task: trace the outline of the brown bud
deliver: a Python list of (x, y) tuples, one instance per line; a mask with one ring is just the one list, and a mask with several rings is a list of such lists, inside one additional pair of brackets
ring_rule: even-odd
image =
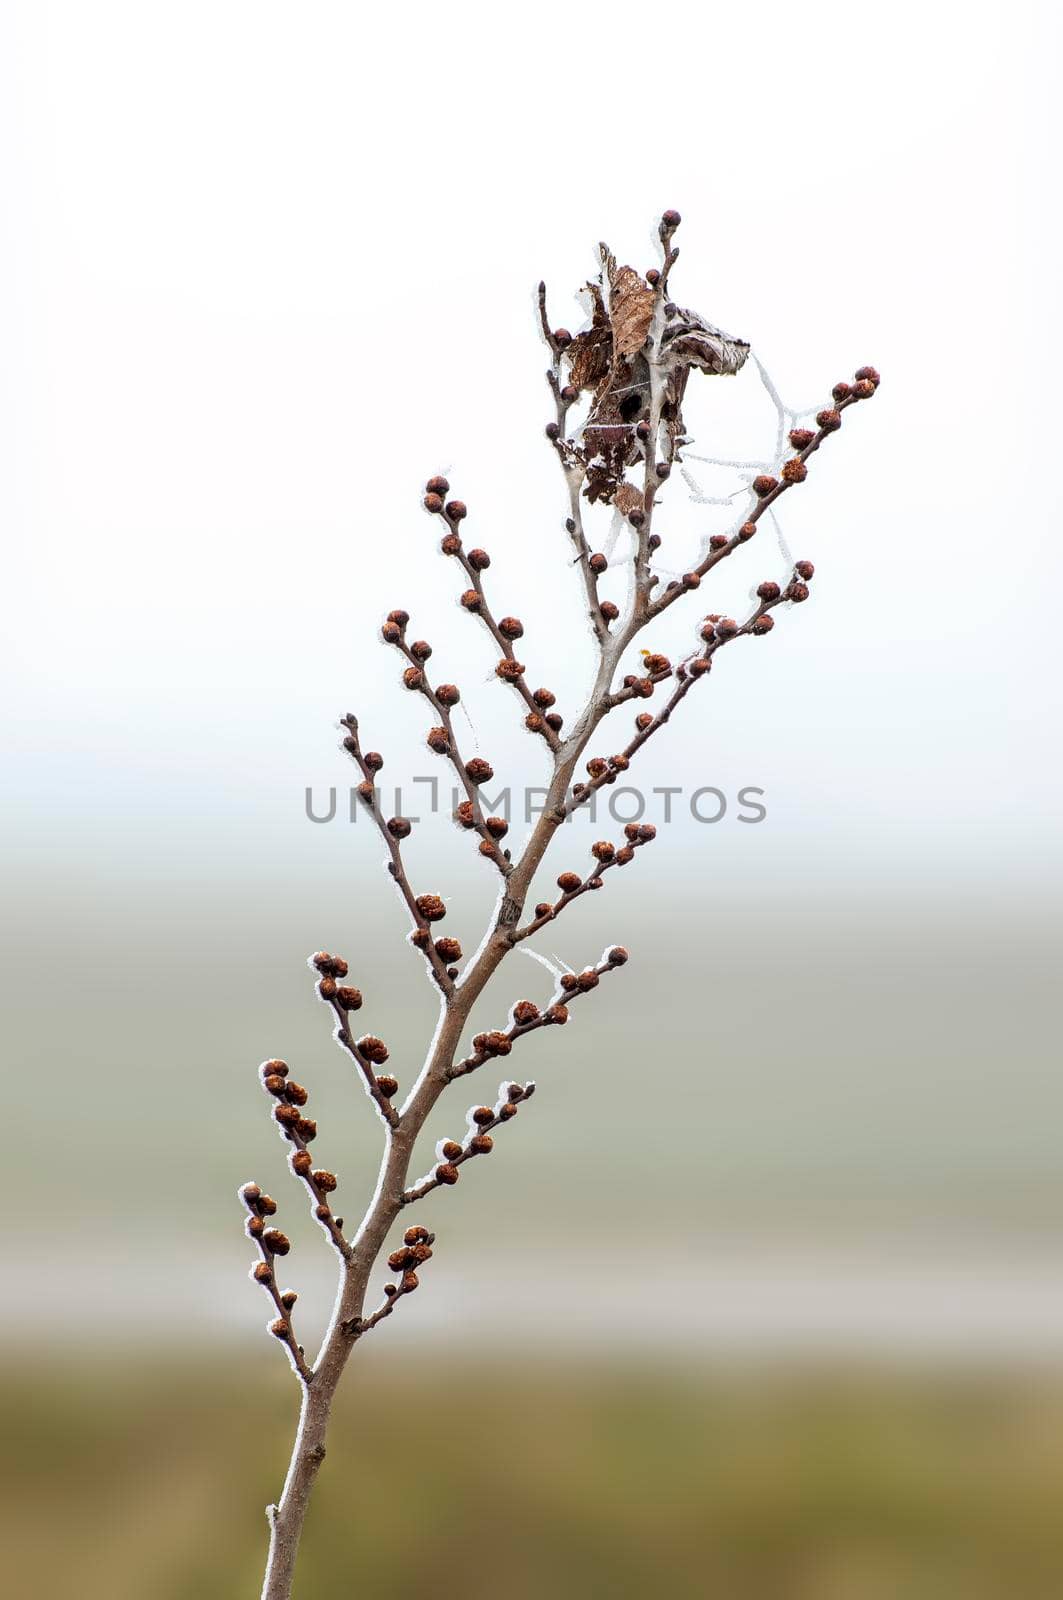
[(283, 1077), (287, 1075), (289, 1069), (287, 1063), (277, 1058), (272, 1058), (262, 1063), (259, 1070), (263, 1078), (274, 1075)]
[(798, 582), (791, 582), (784, 592), (784, 598), (796, 603), (800, 603), (806, 600), (809, 596), (809, 589), (804, 583)]
[(465, 764), (466, 775), (473, 784), (478, 785), (488, 781), (494, 776), (494, 771), (489, 762), (482, 758), (476, 757)]
[(438, 701), (449, 708), (457, 704), (460, 699), (460, 692), (457, 686), (453, 684), (447, 683), (437, 686), (435, 693)]
[(500, 1121), (507, 1121), (512, 1119), (517, 1113), (518, 1107), (515, 1103), (507, 1102), (500, 1107), (498, 1115)]
[(446, 504), (445, 511), (448, 519), (455, 523), (465, 518), (467, 514), (467, 508), (464, 502), (457, 500), (452, 500)]
[(344, 986), (337, 989), (336, 1000), (337, 1004), (346, 1012), (353, 1011), (362, 1008), (363, 998), (361, 991), (354, 987)]
[(781, 591), (778, 583), (771, 580), (764, 580), (758, 587), (756, 593), (761, 600), (768, 601), (773, 601), (779, 598)]
[(300, 1117), (295, 1125), (295, 1132), (306, 1144), (314, 1141), (317, 1136), (317, 1124), (312, 1118)]
[(701, 578), (700, 574), (692, 570), (682, 575), (681, 583), (683, 588), (688, 591), (697, 589), (701, 583)]
[(774, 625), (774, 619), (769, 615), (764, 615), (755, 619), (751, 625), (751, 633), (758, 636), (764, 635), (771, 631)]
[(409, 1270), (404, 1273), (401, 1285), (401, 1293), (407, 1293), (415, 1291), (419, 1285), (419, 1281), (416, 1272)]
[(485, 819), (485, 828), (492, 838), (499, 839), (505, 837), (509, 830), (509, 824), (503, 817), (491, 816)]
[(847, 398), (851, 392), (849, 383), (841, 380), (832, 387), (832, 397), (836, 402), (840, 402)]
[(438, 726), (430, 729), (425, 741), (433, 751), (442, 755), (449, 755), (451, 748), (450, 738), (445, 727)]
[(416, 907), (419, 914), (428, 922), (435, 922), (443, 919), (446, 914), (446, 907), (441, 897), (435, 894), (422, 894), (416, 898)]
[(872, 366), (862, 366), (856, 370), (854, 376), (858, 382), (869, 381), (876, 389), (881, 381), (880, 375), (876, 369)]
[(290, 1250), (290, 1242), (286, 1235), (279, 1230), (271, 1228), (266, 1230), (262, 1236), (262, 1244), (271, 1254), (283, 1256), (288, 1254)]
[(653, 714), (648, 712), (644, 712), (637, 715), (635, 719), (635, 726), (642, 733), (651, 726), (655, 720)]
[(368, 781), (363, 781), (357, 787), (357, 792), (359, 796), (367, 806), (372, 806), (375, 799), (375, 792), (373, 784)]
[(285, 1290), (280, 1297), (282, 1306), (289, 1311), (293, 1308), (298, 1299), (298, 1294), (292, 1290)]
[(280, 1076), (270, 1075), (263, 1080), (264, 1087), (269, 1094), (280, 1099), (284, 1094), (285, 1084), (286, 1080)]
[(264, 1224), (261, 1218), (256, 1215), (251, 1215), (246, 1219), (245, 1226), (245, 1230), (248, 1236), (254, 1239), (261, 1239), (264, 1231)]
[(461, 1145), (452, 1140), (446, 1140), (441, 1147), (441, 1152), (448, 1162), (456, 1160), (463, 1153)]
[(285, 1092), (285, 1098), (292, 1104), (298, 1106), (304, 1106), (308, 1099), (308, 1092), (305, 1087), (294, 1080), (290, 1079), (286, 1081)]
[(645, 277), (648, 284), (652, 287), (656, 287), (660, 280), (661, 275), (659, 269), (654, 267), (647, 270)]
[(566, 384), (561, 391), (561, 397), (567, 404), (571, 404), (578, 400), (580, 392), (577, 387), (571, 384)]
[(877, 384), (869, 379), (861, 379), (855, 383), (852, 392), (855, 397), (862, 400), (873, 397), (876, 391)]
[(671, 670), (671, 663), (667, 657), (660, 654), (649, 653), (643, 658), (645, 671), (653, 675), (657, 675)]
[(615, 966), (619, 966), (625, 964), (629, 958), (629, 952), (624, 946), (614, 946), (608, 952), (606, 958), (610, 965)]
[(557, 1025), (563, 1025), (567, 1023), (569, 1014), (567, 1006), (559, 1002), (551, 1005), (547, 1011), (547, 1015), (551, 1023)]
[(290, 1164), (294, 1173), (300, 1177), (305, 1177), (310, 1173), (312, 1166), (312, 1160), (308, 1152), (304, 1150), (297, 1150), (291, 1155)]
[(435, 942), (435, 949), (441, 960), (445, 963), (460, 960), (463, 953), (459, 939), (452, 937), (443, 937)]
[(401, 639), (402, 635), (402, 631), (397, 624), (389, 621), (382, 624), (381, 633), (384, 641), (390, 644), (397, 644)]
[(495, 1112), (489, 1107), (483, 1106), (474, 1109), (471, 1114), (473, 1122), (479, 1126), (487, 1126), (495, 1120)]
[(423, 662), (430, 658), (433, 652), (430, 644), (422, 639), (414, 642), (409, 646), (410, 652), (417, 660)]
[(475, 613), (479, 612), (482, 606), (483, 600), (479, 591), (473, 588), (465, 590), (460, 598), (460, 604), (469, 611)]
[(409, 1262), (411, 1266), (423, 1264), (432, 1258), (433, 1252), (427, 1240), (412, 1245), (409, 1250)]
[(521, 1000), (513, 1007), (513, 1017), (515, 1022), (521, 1025), (525, 1025), (538, 1019), (540, 1014), (538, 1006), (529, 1000)]
[(637, 528), (643, 526), (646, 520), (645, 513), (642, 509), (635, 507), (629, 512), (627, 520), (632, 526)]
[(688, 665), (688, 669), (693, 677), (699, 677), (710, 670), (711, 666), (711, 660), (703, 656), (699, 657), (695, 657)]
[(599, 609), (602, 615), (607, 622), (612, 622), (618, 619), (619, 615), (619, 608), (611, 601), (605, 600), (601, 602)]
[(794, 450), (802, 451), (812, 443), (815, 436), (811, 430), (801, 427), (790, 430), (789, 441)]
[(427, 482), (425, 486), (427, 492), (445, 496), (449, 491), (450, 485), (448, 480), (443, 476), (437, 475), (430, 478)]
[(443, 553), (448, 556), (455, 556), (459, 554), (462, 548), (462, 542), (459, 535), (455, 532), (451, 532), (444, 536), (440, 543), (440, 548)]
[(653, 841), (656, 837), (657, 830), (655, 826), (651, 824), (638, 824), (638, 840), (640, 844), (645, 844)]
[(385, 1042), (377, 1036), (367, 1035), (358, 1040), (356, 1048), (365, 1059), (377, 1065), (381, 1065), (388, 1060), (389, 1052)]
[(460, 803), (454, 812), (454, 817), (460, 826), (467, 829), (472, 828), (475, 824), (474, 808), (471, 802), (467, 800)]
[(766, 474), (760, 474), (754, 480), (752, 486), (758, 497), (764, 498), (771, 494), (778, 486), (777, 481), (773, 476)]
[(789, 485), (801, 483), (807, 478), (808, 470), (804, 462), (796, 457), (785, 462), (782, 469), (782, 480)]
[(497, 664), (495, 670), (497, 676), (504, 681), (516, 682), (523, 676), (525, 669), (523, 664), (511, 658), (502, 658)]
[(556, 700), (555, 694), (547, 688), (541, 687), (534, 691), (532, 697), (535, 703), (540, 709), (544, 710), (548, 709), (555, 704)]
[(612, 769), (618, 772), (626, 771), (630, 765), (630, 760), (623, 752), (612, 755), (609, 759), (609, 764)]
[(273, 1273), (271, 1268), (267, 1263), (259, 1261), (253, 1268), (253, 1276), (255, 1281), (265, 1286), (271, 1284), (273, 1280)]
[(525, 718), (525, 726), (528, 731), (536, 734), (540, 734), (544, 731), (545, 725), (545, 720), (538, 712), (529, 712)]
[(382, 1074), (375, 1077), (376, 1087), (385, 1098), (392, 1099), (398, 1091), (398, 1081), (392, 1074)]
[(604, 776), (608, 770), (608, 764), (602, 757), (593, 757), (586, 762), (586, 769), (589, 775), (593, 778), (599, 778)]
[(545, 721), (548, 727), (558, 733), (563, 725), (563, 717), (559, 713), (553, 712), (548, 712), (545, 717)]
[(484, 1035), (484, 1050), (491, 1056), (504, 1056), (509, 1054), (512, 1048), (512, 1042), (506, 1033), (498, 1030), (493, 1030)]
[(722, 640), (733, 638), (738, 631), (738, 624), (733, 618), (723, 617), (715, 625), (715, 631), (716, 637)]
[(468, 564), (475, 571), (484, 571), (491, 565), (489, 554), (483, 548), (474, 548), (468, 552)]
[(536, 919), (540, 919), (548, 917), (553, 913), (553, 905), (549, 902), (538, 902), (534, 909), (534, 914)]
[(416, 666), (408, 666), (403, 673), (403, 683), (407, 689), (413, 691), (420, 690), (424, 684), (424, 675)]
[(430, 1242), (431, 1236), (428, 1229), (421, 1225), (414, 1225), (406, 1229), (404, 1236), (404, 1241), (407, 1246)]
[(679, 212), (674, 209), (669, 209), (663, 212), (661, 220), (663, 227), (668, 230), (673, 230), (679, 226), (682, 220)]
[(387, 1262), (389, 1269), (396, 1272), (405, 1270), (410, 1260), (410, 1252), (408, 1248), (400, 1247), (389, 1255)]
[(559, 888), (566, 894), (570, 894), (580, 887), (582, 880), (579, 874), (571, 871), (565, 871), (560, 874), (556, 881)]
[(269, 1332), (275, 1337), (282, 1340), (288, 1340), (291, 1331), (289, 1323), (284, 1318), (277, 1318), (269, 1324)]
[(573, 993), (579, 988), (579, 978), (575, 973), (567, 972), (560, 977), (560, 988), (567, 993)]
[(469, 1142), (469, 1149), (476, 1154), (479, 1155), (490, 1153), (493, 1148), (493, 1140), (489, 1134), (483, 1133), (473, 1137)]
[(319, 1203), (314, 1209), (314, 1214), (317, 1220), (324, 1223), (331, 1221), (332, 1217), (332, 1213), (330, 1207), (325, 1203)]
[(511, 1102), (517, 1102), (521, 1100), (525, 1097), (525, 1087), (517, 1083), (510, 1083), (506, 1089), (507, 1099)]
[(500, 621), (498, 625), (500, 631), (504, 637), (510, 640), (515, 640), (523, 636), (524, 628), (520, 620), (512, 616), (505, 616)]
[(433, 493), (429, 493), (424, 496), (423, 503), (425, 509), (432, 514), (437, 514), (442, 512), (444, 502), (440, 495)]
[(626, 845), (617, 850), (616, 860), (617, 864), (625, 865), (633, 859), (634, 851), (630, 845)]
[(818, 427), (824, 432), (834, 432), (842, 426), (842, 419), (840, 413), (831, 407), (817, 413), (816, 420)]
[(794, 571), (798, 574), (799, 577), (807, 582), (811, 580), (814, 575), (815, 569), (813, 563), (807, 560), (801, 560), (795, 563)]
[(591, 853), (602, 864), (612, 861), (615, 855), (615, 844), (602, 840), (592, 844)]
[(446, 1185), (456, 1184), (460, 1175), (459, 1169), (450, 1162), (438, 1165), (435, 1170), (435, 1177), (439, 1183)]
[(261, 1197), (262, 1191), (257, 1183), (251, 1182), (242, 1186), (239, 1192), (242, 1201), (248, 1209), (254, 1211)]
[(740, 526), (737, 535), (738, 542), (748, 542), (757, 532), (757, 523), (752, 521), (747, 521)]
[(336, 996), (338, 992), (338, 987), (335, 980), (331, 977), (322, 977), (317, 984), (317, 991), (321, 999), (327, 1001), (333, 1000)]
[(297, 1109), (286, 1103), (280, 1103), (274, 1107), (273, 1116), (275, 1120), (284, 1127), (295, 1127), (301, 1120)]
[(586, 969), (578, 975), (578, 986), (581, 992), (587, 992), (598, 986), (600, 981), (599, 974), (592, 969)]
[(419, 927), (411, 931), (408, 937), (409, 941), (415, 948), (426, 951), (430, 942), (430, 938), (427, 928)]
[(605, 555), (601, 553), (594, 553), (589, 558), (589, 566), (591, 571), (596, 575), (602, 575), (608, 568), (608, 561)]

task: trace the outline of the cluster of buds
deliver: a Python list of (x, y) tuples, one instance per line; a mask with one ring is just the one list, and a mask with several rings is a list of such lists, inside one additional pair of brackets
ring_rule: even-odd
[(653, 824), (632, 822), (625, 825), (625, 843), (618, 848), (613, 842), (605, 840), (597, 841), (590, 849), (597, 865), (585, 876), (570, 870), (562, 871), (555, 880), (562, 896), (555, 902), (543, 901), (535, 906), (534, 920), (518, 933), (518, 937), (523, 938), (557, 917), (563, 909), (585, 893), (596, 891), (602, 887), (604, 873), (612, 868), (626, 866), (633, 858), (636, 850), (652, 842), (656, 837), (656, 828)]
[(361, 1071), (366, 1088), (384, 1119), (394, 1127), (399, 1115), (392, 1103), (398, 1091), (398, 1080), (391, 1074), (380, 1073), (376, 1070), (389, 1060), (389, 1051), (385, 1042), (374, 1034), (367, 1034), (355, 1039), (350, 1022), (350, 1013), (361, 1008), (364, 999), (357, 988), (338, 986), (336, 979), (347, 975), (348, 965), (344, 959), (321, 950), (310, 957), (309, 965), (320, 974), (316, 987), (319, 998), (331, 1006), (336, 1020), (334, 1037), (355, 1061)]
[[(277, 1203), (253, 1181), (241, 1186), (239, 1197), (247, 1213), (246, 1232), (258, 1247), (259, 1259), (251, 1270), (251, 1277), (269, 1296), (276, 1314), (269, 1324), (269, 1332), (286, 1346), (294, 1368), (304, 1382), (309, 1382), (311, 1374), (305, 1362), (303, 1349), (296, 1340), (292, 1326), (291, 1313), (298, 1297), (294, 1290), (280, 1288), (276, 1281), (275, 1260), (290, 1253), (290, 1240), (277, 1227), (267, 1226), (267, 1220), (276, 1214)], [(266, 1066), (276, 1066), (284, 1063), (269, 1062)]]
[[(443, 500), (450, 486), (445, 478), (436, 477), (428, 480), (424, 501), (426, 510), (447, 522), (448, 530), (441, 542), (442, 553), (458, 560), (471, 583), (460, 596), (460, 604), (467, 611), (481, 619), (494, 639), (500, 653), (495, 669), (495, 677), (517, 689), (529, 709), (525, 725), (555, 748), (562, 720), (558, 714), (543, 716), (544, 705), (539, 696), (550, 695), (547, 704), (552, 705), (555, 698), (546, 691), (530, 692), (525, 681), (526, 665), (517, 659), (513, 646), (525, 634), (524, 624), (518, 616), (506, 615), (496, 620), (487, 601), (481, 575), (491, 564), (488, 551), (477, 547), (466, 550), (456, 528), (467, 512), (464, 502)], [(445, 754), (438, 739), (432, 747)], [(489, 848), (483, 854), (492, 854)], [(415, 683), (408, 687), (421, 687)]]
[(494, 1106), (481, 1105), (470, 1109), (467, 1115), (468, 1131), (462, 1142), (446, 1139), (440, 1141), (436, 1149), (437, 1162), (430, 1176), (404, 1194), (404, 1204), (410, 1204), (436, 1188), (453, 1186), (459, 1179), (461, 1166), (470, 1159), (491, 1153), (493, 1146), (492, 1132), (517, 1114), (519, 1103), (531, 1098), (535, 1091), (534, 1081), (523, 1084), (512, 1082), (502, 1085), (499, 1097)]
[(315, 1167), (307, 1146), (317, 1137), (317, 1123), (303, 1114), (308, 1098), (307, 1089), (291, 1078), (286, 1062), (272, 1059), (262, 1064), (260, 1074), (264, 1090), (275, 1102), (273, 1114), (284, 1138), (295, 1147), (289, 1159), (293, 1173), (305, 1183), (310, 1197), (312, 1212), (342, 1257), (349, 1258), (350, 1248), (343, 1235), (343, 1218), (334, 1216), (328, 1196), (336, 1189), (337, 1179), (328, 1169)]
[(397, 1282), (387, 1284), (384, 1290), (385, 1296), (390, 1300), (414, 1291), (420, 1285), (416, 1270), (423, 1266), (433, 1255), (432, 1247), (436, 1236), (420, 1225), (408, 1228), (404, 1235), (403, 1244), (388, 1256), (388, 1269), (399, 1275)]

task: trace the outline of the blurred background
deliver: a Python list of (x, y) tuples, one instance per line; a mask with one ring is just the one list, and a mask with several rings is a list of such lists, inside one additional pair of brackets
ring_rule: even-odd
[[(492, 560), (489, 594), (526, 623), (521, 657), (571, 718), (592, 669), (547, 421), (533, 286), (546, 277), (553, 321), (576, 329), (599, 238), (645, 270), (663, 206), (683, 211), (674, 294), (753, 345), (791, 406), (815, 405), (865, 361), (884, 378), (781, 506), (786, 546), (817, 564), (812, 600), (725, 657), (632, 772), (659, 840), (534, 944), (577, 969), (620, 940), (632, 962), (510, 1063), (540, 1091), (485, 1161), (422, 1208), (439, 1241), (421, 1292), (357, 1351), (306, 1538), (299, 1595), (419, 1597), (443, 1581), (475, 1596), (714, 1595), (733, 1600), (1043, 1600), (1063, 1589), (1063, 1304), (1057, 978), (1060, 934), (1057, 405), (1056, 14), (1040, 4), (917, 6), (649, 10), (624, 3), (576, 19), (553, 0), (514, 15), (478, 5), (359, 15), (340, 5), (39, 3), (6, 7), (1, 21), (3, 522), (5, 1147), (4, 1550), (14, 1595), (160, 1600), (257, 1595), (268, 1501), (280, 1492), (298, 1397), (254, 1286), (235, 1190), (253, 1177), (277, 1195), (306, 1349), (315, 1350), (333, 1301), (331, 1258), (290, 1179), (255, 1078), (260, 1059), (281, 1054), (309, 1089), (342, 1213), (356, 1218), (375, 1187), (378, 1129), (314, 997), (305, 957), (321, 946), (345, 954), (404, 1090), (415, 1080), (437, 1012), (365, 818), (353, 821), (337, 717), (353, 709), (419, 825), (407, 853), (416, 885), (448, 900), (447, 930), (475, 949), (494, 904), (492, 873), (412, 778), (442, 775), (377, 625), (400, 604), (463, 693), (465, 745), (491, 759), (521, 841), (524, 795), (546, 772), (418, 503), (425, 476), (446, 470)], [(775, 415), (751, 365), (735, 381), (691, 379), (687, 419), (703, 455), (757, 457), (771, 446)], [(691, 649), (704, 610), (734, 611), (787, 561), (768, 527), (646, 643), (671, 655)], [(673, 482), (663, 508), (661, 564), (678, 573), (732, 516)], [(549, 973), (514, 954), (474, 1020), (498, 1027), (515, 999), (549, 995)], [(541, 888), (622, 826), (603, 809), (559, 840)], [(425, 1142), (456, 1133), (492, 1078), (444, 1100)], [(710, 786), (727, 802), (718, 822), (697, 821), (689, 797)], [(690, 461), (705, 495), (730, 494), (736, 475)], [(738, 799), (760, 789), (761, 823)]]

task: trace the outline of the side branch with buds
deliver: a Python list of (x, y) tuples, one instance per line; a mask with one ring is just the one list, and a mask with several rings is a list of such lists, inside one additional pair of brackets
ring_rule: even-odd
[[(306, 1113), (308, 1094), (279, 1059), (264, 1063), (260, 1074), (294, 1174), (338, 1260), (340, 1283), (331, 1323), (312, 1364), (297, 1339), (292, 1314), (297, 1295), (276, 1282), (276, 1261), (289, 1253), (288, 1237), (270, 1224), (277, 1204), (253, 1182), (239, 1190), (248, 1233), (259, 1253), (251, 1274), (270, 1299), (270, 1333), (284, 1348), (303, 1391), (299, 1426), (283, 1493), (267, 1513), (271, 1532), (263, 1600), (290, 1600), (300, 1535), (325, 1446), (333, 1399), (352, 1349), (417, 1288), (436, 1239), (427, 1226), (411, 1226), (388, 1254), (388, 1236), (410, 1204), (435, 1204), (469, 1161), (492, 1152), (495, 1132), (534, 1094), (534, 1082), (503, 1081), (496, 1100), (471, 1107), (464, 1136), (440, 1141), (426, 1176), (410, 1182), (420, 1134), (446, 1087), (510, 1053), (527, 1034), (568, 1023), (572, 1003), (628, 962), (627, 949), (614, 945), (598, 964), (577, 972), (552, 969), (557, 987), (545, 1004), (525, 998), (510, 1006), (506, 1026), (477, 1032), (462, 1052), (474, 1009), (504, 960), (654, 840), (652, 824), (628, 823), (621, 845), (603, 839), (592, 845), (590, 866), (557, 875), (557, 897), (533, 900), (533, 884), (560, 825), (604, 786), (615, 783), (735, 639), (769, 634), (778, 611), (807, 601), (814, 570), (810, 560), (791, 561), (784, 579), (764, 578), (743, 620), (708, 611), (695, 618), (693, 650), (677, 663), (643, 649), (640, 670), (625, 670), (625, 655), (646, 625), (703, 585), (719, 562), (739, 555), (765, 518), (778, 530), (775, 508), (783, 495), (809, 478), (809, 462), (851, 408), (874, 397), (880, 378), (870, 366), (835, 386), (813, 429), (782, 403), (752, 347), (672, 300), (679, 213), (665, 210), (660, 220), (661, 264), (640, 273), (600, 245), (600, 272), (585, 288), (589, 320), (577, 334), (550, 325), (545, 285), (539, 285), (539, 319), (550, 362), (546, 376), (554, 413), (544, 428), (566, 486), (563, 527), (583, 591), (594, 647), (594, 675), (583, 706), (566, 724), (551, 689), (527, 685), (521, 618), (494, 614), (483, 582), (491, 557), (479, 543), (466, 548), (462, 533), (469, 511), (440, 474), (427, 479), (422, 505), (441, 532), (440, 549), (463, 573), (462, 607), (481, 622), (496, 649), (495, 677), (517, 695), (525, 728), (547, 751), (551, 765), (546, 805), (518, 856), (506, 846), (507, 820), (486, 814), (479, 793), (494, 774), (489, 760), (462, 756), (452, 714), (462, 697), (457, 684), (429, 679), (430, 642), (409, 637), (410, 614), (395, 608), (382, 623), (382, 638), (401, 655), (404, 688), (422, 697), (430, 713), (427, 746), (452, 766), (463, 796), (453, 818), (496, 872), (500, 899), (489, 926), (464, 970), (461, 940), (436, 929), (448, 912), (442, 896), (412, 884), (402, 854), (414, 823), (382, 812), (376, 782), (385, 760), (362, 748), (357, 718), (343, 717), (343, 746), (360, 771), (357, 793), (386, 847), (385, 867), (411, 919), (408, 940), (420, 953), (440, 1006), (439, 1021), (418, 1075), (402, 1101), (385, 1042), (373, 1033), (355, 1037), (351, 1017), (364, 1003), (342, 957), (321, 950), (311, 957), (318, 997), (334, 1018), (333, 1037), (345, 1053), (383, 1126), (384, 1148), (373, 1198), (353, 1235), (333, 1209), (338, 1178), (309, 1155), (318, 1126)], [(714, 464), (754, 473), (743, 485), (748, 501), (732, 530), (709, 534), (701, 558), (670, 580), (659, 566), (661, 492), (692, 453), (683, 410), (692, 375), (737, 377), (751, 356), (775, 407), (779, 432), (768, 461)], [(614, 711), (636, 703), (633, 736), (611, 755), (589, 753), (592, 740)], [(600, 579), (611, 566), (628, 568), (627, 609), (599, 595)], [(391, 1275), (376, 1309), (366, 1312), (370, 1278), (382, 1256)], [(628, 550), (610, 558), (597, 543), (612, 550), (616, 526), (627, 530)], [(603, 514), (614, 529), (597, 542), (591, 528)]]

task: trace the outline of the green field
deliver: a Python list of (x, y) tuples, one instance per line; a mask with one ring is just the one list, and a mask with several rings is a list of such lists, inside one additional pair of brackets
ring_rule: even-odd
[[(452, 1593), (469, 1599), (664, 1595), (746, 1600), (1055, 1600), (1063, 1591), (1063, 1380), (1032, 1376), (714, 1371), (529, 1367), (526, 1356), (485, 1365), (408, 1353), (372, 1357), (348, 1386), (306, 1534), (300, 1600), (419, 1600)], [(266, 1528), (261, 1510), (281, 1482), (294, 1387), (273, 1369), (91, 1371), (57, 1380), (9, 1366), (3, 1385), (6, 1439), (2, 1493), (4, 1561), (12, 1600), (255, 1600)]]

